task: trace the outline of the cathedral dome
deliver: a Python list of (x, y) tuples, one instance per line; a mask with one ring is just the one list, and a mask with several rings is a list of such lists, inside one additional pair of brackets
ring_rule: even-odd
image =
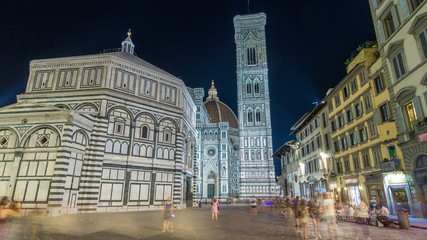
[(215, 123), (222, 122), (228, 122), (230, 127), (238, 129), (238, 123), (237, 118), (233, 111), (227, 105), (220, 101), (218, 97), (217, 96), (217, 91), (215, 87), (214, 86), (214, 81), (212, 81), (212, 85), (209, 91), (209, 95), (207, 99), (204, 103), (204, 104), (209, 115), (211, 119), (211, 122)]

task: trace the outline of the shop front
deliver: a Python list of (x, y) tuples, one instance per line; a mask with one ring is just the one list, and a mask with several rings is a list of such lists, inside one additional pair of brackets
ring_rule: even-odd
[(345, 186), (344, 190), (347, 192), (348, 201), (347, 204), (354, 206), (358, 206), (362, 201), (361, 194), (361, 190), (359, 186), (359, 181), (357, 177), (354, 177), (350, 178), (344, 178), (344, 182)]
[(411, 216), (411, 209), (410, 205), (412, 201), (411, 196), (410, 189), (408, 184), (407, 179), (404, 173), (398, 173), (392, 172), (394, 173), (388, 173), (384, 175), (384, 184), (387, 189), (387, 200), (390, 212), (395, 214), (399, 211), (403, 211), (408, 212)]
[(384, 191), (383, 176), (380, 174), (370, 174), (366, 176), (365, 177), (365, 184), (366, 188), (367, 198), (369, 201), (373, 199), (378, 203), (376, 204), (380, 204), (389, 208), (386, 197), (385, 190)]
[(338, 183), (335, 181), (329, 181), (329, 190), (332, 194), (332, 196), (336, 203), (340, 203), (341, 206), (340, 188), (338, 187)]

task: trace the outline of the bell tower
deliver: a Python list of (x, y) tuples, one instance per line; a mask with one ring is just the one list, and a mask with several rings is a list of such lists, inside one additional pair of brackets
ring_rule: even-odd
[(270, 105), (268, 79), (268, 71), (266, 49), (265, 27), (266, 23), (266, 16), (263, 12), (257, 14), (239, 15), (234, 17), (236, 52), (238, 113), (240, 144), (240, 196), (243, 198), (249, 198), (253, 196), (262, 197), (269, 197), (276, 194), (276, 186), (273, 160), (271, 119), (270, 114)]

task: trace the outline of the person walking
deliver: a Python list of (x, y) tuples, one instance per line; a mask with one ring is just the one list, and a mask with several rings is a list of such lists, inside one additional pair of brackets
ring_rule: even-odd
[(173, 224), (172, 221), (174, 217), (173, 212), (173, 205), (171, 201), (171, 198), (167, 198), (166, 202), (164, 206), (163, 212), (164, 220), (163, 224), (163, 228), (162, 232), (166, 232), (166, 231), (170, 232), (174, 232), (173, 228)]
[(295, 227), (299, 227), (299, 220), (297, 216), (298, 205), (299, 201), (299, 196), (296, 196), (292, 201), (293, 205), (293, 209), (295, 220), (296, 222)]
[(13, 216), (20, 216), (20, 206), (16, 204), (16, 210), (10, 208), (13, 204), (13, 200), (12, 202), (8, 197), (2, 197), (0, 201), (0, 239), (5, 240), (9, 239), (9, 232), (8, 219)]
[(217, 221), (218, 215), (218, 202), (217, 198), (213, 198), (212, 201), (212, 222), (213, 220)]
[(257, 215), (257, 200), (256, 198), (252, 198), (251, 201), (251, 214), (253, 215)]
[(303, 199), (299, 201), (297, 208), (297, 217), (299, 224), (297, 232), (301, 234), (302, 239), (307, 239), (308, 237), (308, 233), (307, 226), (309, 217), (309, 213), (307, 204), (306, 200)]
[(336, 220), (336, 216), (334, 204), (334, 199), (332, 199), (331, 194), (330, 192), (325, 192), (324, 194), (324, 198), (319, 201), (320, 203), (320, 207), (319, 209), (322, 215), (322, 219), (326, 222), (329, 235), (329, 238), (337, 238), (337, 233)]
[(322, 239), (322, 237), (319, 230), (319, 226), (320, 214), (319, 207), (315, 199), (313, 197), (309, 199), (308, 206), (309, 216), (313, 224), (314, 228), (315, 237), (321, 239)]

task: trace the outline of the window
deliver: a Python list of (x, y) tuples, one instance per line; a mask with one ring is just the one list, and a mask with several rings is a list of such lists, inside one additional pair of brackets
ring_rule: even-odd
[(350, 138), (350, 142), (351, 146), (353, 146), (357, 144), (357, 140), (354, 132), (353, 132), (349, 134)]
[(356, 117), (360, 117), (363, 113), (363, 107), (361, 102), (359, 102), (355, 105), (356, 113)]
[(364, 97), (365, 107), (365, 108), (367, 111), (371, 110), (372, 106), (371, 99), (372, 98), (368, 95)]
[(424, 59), (426, 59), (427, 57), (427, 28), (425, 29), (418, 35), (421, 49), (423, 54)]
[(415, 110), (413, 102), (408, 102), (404, 107), (405, 111), (405, 115), (407, 119), (409, 125), (412, 130), (413, 128), (413, 124), (411, 123), (417, 119), (417, 115)]
[(347, 99), (349, 96), (350, 95), (348, 85), (344, 87), (342, 91), (343, 91), (343, 95), (344, 99)]
[(376, 93), (378, 94), (382, 92), (385, 88), (384, 86), (384, 82), (381, 76), (382, 75), (378, 75), (374, 80)]
[(386, 38), (390, 37), (395, 31), (398, 26), (398, 19), (396, 15), (395, 13), (394, 15), (395, 10), (394, 8), (383, 18), (382, 22), (383, 20), (384, 31)]
[(359, 129), (359, 134), (360, 142), (363, 142), (367, 140), (366, 128), (364, 127), (363, 127)]
[(336, 107), (340, 105), (340, 98), (339, 93), (335, 98), (335, 105)]
[(350, 122), (354, 119), (353, 115), (353, 112), (350, 108), (348, 111), (347, 109), (347, 119), (348, 121), (346, 122)]
[(339, 129), (340, 128), (344, 126), (344, 124), (345, 124), (343, 115), (340, 115), (338, 118)]
[(335, 141), (334, 144), (334, 148), (335, 152), (341, 151), (340, 150), (338, 141)]
[(164, 134), (164, 142), (170, 142), (171, 140), (171, 133), (169, 131), (165, 131)]
[(330, 148), (329, 142), (329, 138), (328, 134), (325, 134), (324, 137), (324, 139), (326, 150), (329, 150)]
[(255, 93), (259, 93), (260, 92), (259, 89), (259, 84), (257, 81), (254, 85), (254, 91)]
[(391, 159), (396, 158), (396, 150), (395, 146), (389, 146), (388, 149), (389, 154), (390, 158)]
[(403, 54), (402, 52), (398, 52), (392, 59), (392, 64), (393, 66), (396, 79), (398, 79), (407, 72), (406, 68), (404, 63)]
[(322, 113), (322, 126), (324, 129), (327, 125), (327, 119), (326, 121), (327, 118), (326, 113)]
[(247, 86), (247, 93), (250, 94), (252, 93), (252, 87), (251, 83), (248, 83)]
[(148, 126), (142, 126), (141, 131), (141, 138), (147, 139), (148, 137)]
[(250, 47), (248, 48), (247, 49), (247, 65), (256, 65), (257, 63), (256, 48), (254, 47)]
[(341, 140), (342, 148), (344, 150), (348, 148), (347, 141), (347, 139), (344, 135)]
[(249, 123), (253, 122), (253, 114), (251, 110), (249, 113), (248, 111), (248, 121)]
[(344, 162), (345, 172), (349, 172), (350, 170), (350, 164), (348, 159), (344, 160)]
[(331, 129), (333, 133), (336, 129), (336, 125), (335, 120), (332, 120), (331, 123)]
[(373, 149), (373, 154), (376, 167), (377, 165), (378, 167), (380, 163), (382, 158), (381, 151), (379, 149), (375, 149), (374, 151)]
[(115, 134), (123, 135), (124, 133), (124, 123), (122, 122), (117, 122), (116, 121), (114, 130)]
[(364, 153), (362, 154), (364, 167), (365, 168), (371, 167), (369, 156), (369, 153), (365, 152), (367, 153)]
[(389, 108), (388, 103), (386, 103), (384, 104), (379, 107), (381, 115), (382, 121), (385, 122), (391, 120), (391, 117)]
[(369, 129), (371, 138), (377, 136), (377, 131), (376, 124), (374, 123), (369, 123)]
[(359, 170), (360, 168), (360, 164), (358, 156), (354, 155), (356, 156), (353, 156), (353, 162), (354, 168), (355, 170)]
[(330, 112), (333, 111), (333, 105), (331, 100), (329, 103), (328, 101), (328, 108)]
[(362, 84), (363, 86), (364, 82), (365, 84), (367, 79), (364, 71), (363, 71), (359, 73), (359, 75), (361, 86)]
[(358, 89), (357, 80), (355, 77), (351, 82), (351, 87), (353, 95), (355, 92), (357, 92)]
[(261, 122), (261, 115), (260, 111), (256, 111), (256, 122)]
[(415, 10), (424, 0), (408, 0), (411, 11)]

